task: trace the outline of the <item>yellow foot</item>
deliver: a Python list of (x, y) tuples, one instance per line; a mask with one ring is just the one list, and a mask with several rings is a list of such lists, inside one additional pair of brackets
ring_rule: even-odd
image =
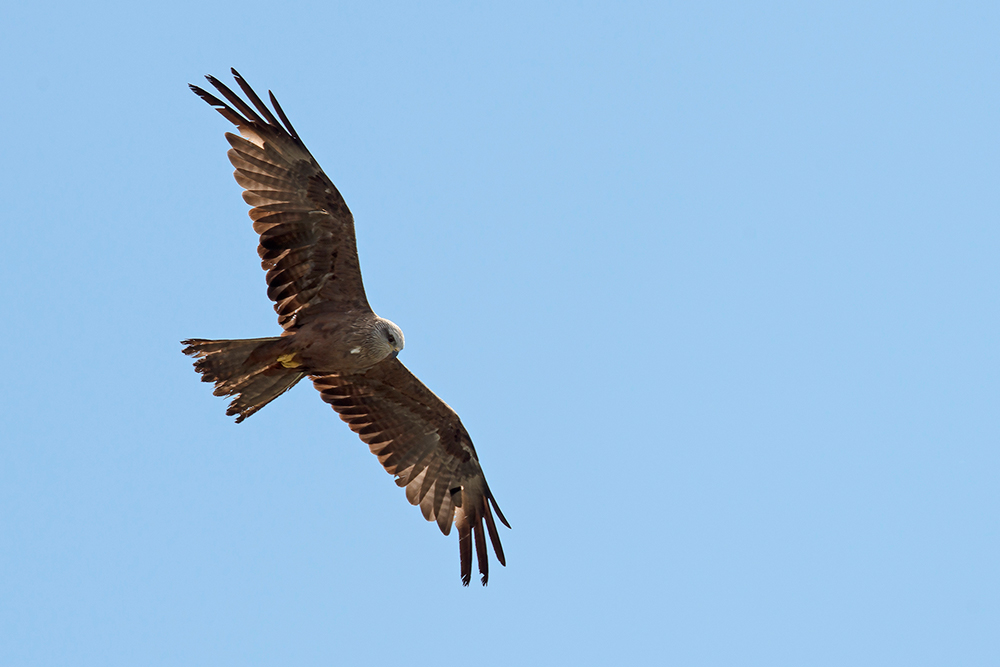
[(301, 366), (302, 362), (295, 358), (295, 353), (279, 355), (276, 360), (284, 367), (287, 368), (296, 368)]

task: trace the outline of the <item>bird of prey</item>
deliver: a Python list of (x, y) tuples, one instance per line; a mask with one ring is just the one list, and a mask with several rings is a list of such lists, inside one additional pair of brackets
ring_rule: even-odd
[(425, 386), (397, 358), (405, 343), (399, 326), (373, 313), (363, 287), (356, 245), (353, 217), (340, 193), (304, 145), (270, 90), (271, 111), (234, 68), (231, 72), (250, 104), (213, 76), (206, 77), (226, 102), (194, 85), (190, 88), (238, 129), (239, 135), (225, 133), (231, 148), (228, 153), (259, 239), (258, 252), (266, 275), (267, 291), (284, 332), (275, 337), (234, 340), (185, 339), (183, 353), (196, 358), (194, 365), (204, 381), (215, 383), (214, 395), (234, 397), (226, 412), (240, 422), (308, 376), (322, 397), (374, 453), (414, 505), (447, 536), (454, 524), (458, 532), (462, 583), (467, 586), (471, 577), (473, 541), (483, 586), (488, 583), (487, 531), (498, 562), (506, 564), (491, 507), (504, 525), (510, 528), (492, 495), (470, 437), (455, 411)]

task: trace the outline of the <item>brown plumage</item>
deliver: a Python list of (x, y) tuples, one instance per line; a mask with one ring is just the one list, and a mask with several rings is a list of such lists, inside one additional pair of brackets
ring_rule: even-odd
[(406, 491), (406, 498), (447, 536), (453, 523), (458, 530), (462, 581), (467, 586), (471, 578), (473, 542), (484, 586), (488, 580), (487, 531), (498, 562), (506, 564), (492, 511), (509, 528), (488, 487), (472, 441), (456, 413), (406, 369), (395, 357), (403, 347), (403, 334), (396, 325), (372, 312), (365, 295), (356, 248), (353, 217), (341, 195), (303, 144), (273, 95), (269, 93), (273, 113), (235, 70), (231, 71), (250, 105), (213, 76), (206, 77), (226, 102), (192, 84), (191, 89), (237, 127), (241, 136), (225, 133), (232, 148), (228, 152), (256, 231), (260, 236), (258, 250), (282, 333), (278, 337), (238, 340), (185, 340), (183, 353), (196, 357), (195, 367), (204, 381), (215, 383), (215, 395), (234, 397), (226, 413), (243, 420), (309, 375), (322, 397), (378, 457), (384, 467)]

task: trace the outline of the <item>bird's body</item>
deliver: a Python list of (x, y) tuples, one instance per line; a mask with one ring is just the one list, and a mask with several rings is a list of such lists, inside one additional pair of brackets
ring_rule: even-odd
[[(350, 375), (363, 372), (392, 355), (402, 350), (402, 332), (392, 323), (369, 312), (349, 315), (343, 318), (308, 319), (286, 335), (287, 345), (285, 353), (294, 355), (294, 361), (301, 365), (302, 370), (312, 375), (334, 373)], [(387, 333), (392, 335), (392, 341), (387, 338)]]
[(308, 376), (322, 396), (372, 450), (415, 505), (447, 535), (453, 523), (458, 528), (463, 584), (470, 581), (473, 542), (484, 585), (488, 578), (486, 531), (500, 564), (505, 562), (492, 511), (507, 525), (489, 489), (470, 437), (455, 412), (417, 379), (395, 358), (405, 345), (400, 327), (372, 312), (365, 295), (356, 248), (353, 217), (342, 197), (299, 138), (272, 94), (270, 100), (277, 118), (234, 69), (234, 77), (253, 107), (212, 76), (207, 78), (230, 104), (193, 85), (192, 89), (238, 128), (240, 135), (225, 134), (231, 145), (229, 156), (260, 238), (258, 251), (283, 334), (269, 338), (232, 340), (187, 339), (184, 353), (196, 357), (195, 367), (207, 382), (214, 382), (216, 395), (234, 396), (227, 412), (241, 421)]

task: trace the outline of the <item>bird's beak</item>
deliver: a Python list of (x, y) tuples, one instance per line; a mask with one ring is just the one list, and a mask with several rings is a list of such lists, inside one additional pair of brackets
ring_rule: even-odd
[(395, 350), (388, 356), (393, 359), (394, 359), (398, 356), (399, 352), (399, 350)]

